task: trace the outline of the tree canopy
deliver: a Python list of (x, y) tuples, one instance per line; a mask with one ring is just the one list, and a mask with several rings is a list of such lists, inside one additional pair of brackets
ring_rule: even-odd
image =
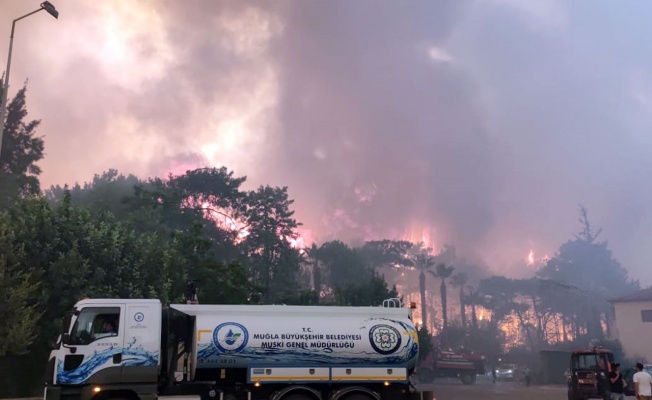
[[(536, 274), (522, 280), (490, 275), (458, 256), (454, 246), (445, 246), (437, 252), (422, 243), (385, 239), (368, 241), (356, 246), (337, 240), (314, 243), (305, 248), (299, 245), (301, 224), (295, 216), (288, 188), (263, 185), (245, 190), (246, 178), (226, 168), (198, 168), (176, 175), (143, 179), (111, 169), (95, 176), (89, 183), (53, 187), (41, 194), (37, 162), (43, 158), (44, 141), (35, 134), (40, 121), (27, 119), (25, 86), (11, 99), (0, 160), (0, 322), (0, 357), (28, 353), (38, 358), (47, 352), (47, 342), (59, 333), (61, 317), (82, 297), (135, 298), (157, 298), (166, 304), (185, 301), (187, 283), (196, 283), (200, 302), (230, 304), (287, 304), (377, 306), (385, 299), (398, 297), (419, 303), (419, 315), (414, 315), (426, 353), (435, 348), (458, 348), (495, 356), (517, 345), (533, 351), (546, 347), (606, 339), (613, 313), (608, 299), (639, 289), (639, 281), (633, 280), (589, 222), (587, 209), (580, 207), (580, 232), (564, 243)], [(448, 284), (460, 290), (448, 297)], [(439, 305), (442, 319), (436, 319)]]
[[(2, 138), (2, 145), (0, 151), (0, 210), (4, 209), (19, 197), (24, 197), (30, 195), (36, 195), (40, 193), (40, 187), (38, 176), (42, 171), (36, 163), (44, 157), (44, 140), (40, 137), (36, 136), (36, 132), (41, 120), (27, 120), (26, 94), (27, 88), (25, 84), (10, 101), (8, 99), (4, 132)], [(0, 99), (4, 89), (0, 79)]]

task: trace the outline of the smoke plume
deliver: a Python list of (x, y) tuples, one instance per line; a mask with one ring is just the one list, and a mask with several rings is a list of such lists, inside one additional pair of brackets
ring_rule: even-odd
[[(625, 267), (645, 282), (652, 281), (646, 262), (652, 254), (646, 240), (652, 232), (652, 221), (646, 210), (652, 199), (652, 188), (644, 183), (650, 170), (652, 82), (647, 38), (652, 32), (644, 17), (652, 7), (648, 2), (525, 2), (516, 0), (383, 2), (363, 1), (200, 2), (194, 1), (83, 2), (79, 0), (58, 0), (59, 21), (39, 13), (17, 23), (10, 95), (29, 77), (28, 106), (31, 117), (43, 120), (39, 133), (45, 135), (47, 155), (42, 164), (44, 186), (87, 180), (108, 167), (145, 177), (207, 165), (226, 166), (247, 177), (249, 184), (288, 185), (307, 235), (320, 241), (335, 238), (352, 241), (382, 238), (427, 239), (436, 249), (451, 243), (467, 258), (501, 273), (523, 267), (531, 249), (537, 258), (550, 255), (577, 230), (577, 203), (584, 204)], [(39, 7), (37, 3), (0, 0), (0, 24), (9, 30), (10, 20)], [(8, 43), (0, 43), (0, 55), (6, 52)]]

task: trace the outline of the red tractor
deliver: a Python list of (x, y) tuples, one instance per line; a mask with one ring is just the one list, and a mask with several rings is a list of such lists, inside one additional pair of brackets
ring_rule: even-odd
[(614, 361), (613, 353), (610, 350), (596, 347), (589, 349), (579, 349), (572, 352), (570, 362), (570, 369), (567, 377), (568, 387), (568, 400), (604, 399), (606, 400), (610, 399), (608, 378), (611, 369), (610, 366)]

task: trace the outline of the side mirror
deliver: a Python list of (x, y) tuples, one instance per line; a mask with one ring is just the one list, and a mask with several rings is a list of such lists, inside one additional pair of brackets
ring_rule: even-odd
[(76, 353), (76, 347), (74, 346), (70, 346), (70, 337), (69, 333), (65, 333), (61, 335), (61, 343), (63, 346), (64, 347), (69, 349), (72, 354)]

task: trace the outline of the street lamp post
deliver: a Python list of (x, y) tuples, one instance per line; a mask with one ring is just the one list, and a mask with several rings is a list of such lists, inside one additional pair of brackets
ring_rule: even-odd
[(5, 73), (5, 81), (3, 86), (2, 97), (0, 104), (0, 157), (1, 155), (3, 138), (5, 123), (6, 107), (9, 82), (13, 42), (15, 27), (16, 22), (40, 11), (44, 10), (57, 19), (59, 14), (55, 7), (49, 1), (45, 1), (40, 4), (40, 8), (16, 19), (12, 23), (12, 24), (7, 65)]

